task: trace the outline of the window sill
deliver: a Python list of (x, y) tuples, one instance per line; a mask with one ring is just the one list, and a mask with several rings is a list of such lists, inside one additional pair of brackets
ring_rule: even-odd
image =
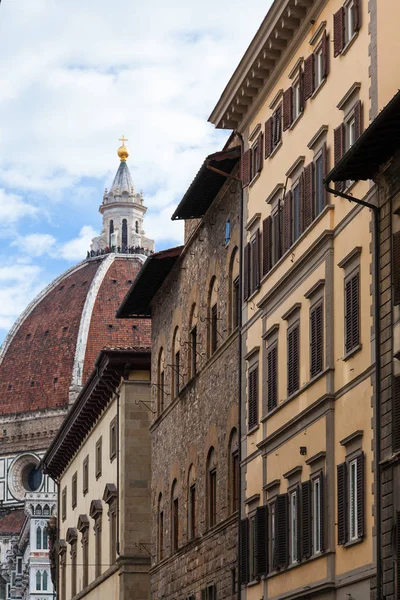
[(253, 579), (253, 580), (247, 583), (246, 586), (249, 587), (253, 587), (259, 584), (260, 582), (260, 580), (258, 579)]
[(294, 129), (295, 127), (302, 117), (304, 113), (304, 107), (303, 109), (297, 116), (292, 123), (289, 128), (289, 131)]
[(268, 158), (271, 159), (278, 151), (282, 145), (282, 140), (279, 141), (279, 142), (274, 148)]
[(252, 302), (254, 298), (260, 290), (260, 286), (258, 286), (257, 289), (256, 289), (253, 291), (252, 292), (247, 299), (246, 302)]
[(347, 42), (340, 55), (341, 56), (342, 56), (346, 55), (348, 51), (351, 47), (355, 41), (358, 37), (359, 33), (357, 30), (353, 35), (353, 37)]
[(259, 424), (258, 424), (254, 426), (252, 426), (252, 427), (248, 429), (247, 434), (247, 435), (251, 435), (256, 432), (259, 428)]
[(259, 170), (255, 176), (254, 176), (250, 182), (248, 187), (251, 188), (253, 186), (260, 176), (261, 172), (261, 170)]
[(310, 98), (310, 99), (314, 99), (319, 93), (319, 92), (324, 86), (326, 82), (327, 78), (328, 77), (324, 77), (324, 78), (320, 83), (316, 89), (315, 89)]
[(351, 540), (347, 542), (342, 546), (345, 548), (349, 548), (354, 546), (363, 542), (363, 538), (362, 537), (358, 537), (357, 539)]
[(362, 344), (359, 344), (355, 347), (344, 356), (342, 360), (345, 362), (351, 358), (362, 349)]
[(308, 558), (302, 560), (298, 562), (290, 564), (286, 567), (283, 567), (278, 570), (275, 570), (269, 573), (266, 578), (267, 579), (280, 575), (293, 569), (296, 569), (300, 567), (308, 564), (313, 561), (326, 556), (332, 553), (332, 551), (322, 551), (314, 554)]

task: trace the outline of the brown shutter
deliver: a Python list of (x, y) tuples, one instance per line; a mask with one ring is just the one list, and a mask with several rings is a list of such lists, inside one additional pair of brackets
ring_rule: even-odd
[(289, 539), (288, 532), (289, 528), (288, 509), (288, 495), (286, 494), (277, 495), (275, 509), (275, 535), (276, 557), (276, 568), (284, 568), (287, 566), (289, 558)]
[(241, 171), (242, 187), (245, 187), (249, 185), (250, 181), (251, 173), (250, 174), (251, 168), (251, 149), (249, 149), (243, 154), (241, 164)]
[(309, 558), (312, 553), (312, 536), (311, 513), (311, 482), (308, 480), (302, 483), (302, 505), (301, 503), (302, 517), (301, 521), (302, 523), (302, 554), (303, 558)]
[(239, 567), (241, 578), (241, 584), (247, 584), (249, 580), (249, 524), (248, 519), (243, 519), (240, 523), (240, 540), (239, 547), (240, 545), (239, 558), (240, 563)]
[(363, 116), (362, 105), (361, 101), (358, 101), (355, 106), (354, 111), (355, 133), (355, 139), (357, 140), (360, 136), (362, 132), (363, 128)]
[(282, 130), (282, 105), (279, 105), (276, 109), (273, 115), (274, 124), (273, 127), (273, 148), (274, 148), (278, 145), (281, 140)]
[(323, 309), (322, 302), (311, 310), (310, 317), (311, 340), (310, 363), (310, 374), (311, 378), (315, 376), (322, 371), (323, 367)]
[(277, 405), (277, 345), (275, 344), (272, 348), (268, 350), (267, 359), (267, 377), (268, 375), (267, 390), (268, 395), (267, 408), (268, 412), (274, 409)]
[(304, 230), (312, 223), (314, 216), (314, 208), (313, 204), (314, 198), (314, 165), (312, 162), (304, 168)]
[(344, 545), (347, 540), (347, 469), (346, 462), (337, 465), (337, 507), (338, 513), (337, 517), (338, 521), (338, 545)]
[(256, 577), (267, 575), (268, 571), (268, 509), (266, 505), (256, 508), (255, 523), (255, 545), (254, 543), (255, 553), (254, 568)]
[(364, 497), (365, 493), (364, 472), (364, 454), (362, 451), (357, 457), (357, 528), (358, 538), (364, 538), (364, 511), (365, 501)]
[(270, 117), (265, 123), (265, 134), (264, 138), (265, 146), (265, 158), (269, 157), (272, 151), (272, 145), (273, 123), (273, 117)]
[(359, 275), (358, 273), (351, 278), (347, 280), (345, 286), (345, 332), (346, 336), (345, 345), (346, 352), (349, 352), (359, 344), (359, 322), (360, 310), (359, 305), (360, 301), (359, 292)]
[(262, 132), (260, 132), (258, 136), (257, 149), (256, 147), (257, 157), (258, 172), (262, 171), (263, 165), (263, 137), (264, 137)]
[(323, 473), (321, 473), (319, 478), (320, 480), (320, 548), (321, 552), (324, 551), (324, 530), (325, 526), (324, 515), (324, 483), (325, 479)]
[(393, 378), (392, 391), (392, 450), (395, 451), (400, 450), (400, 376), (398, 376)]
[(353, 28), (354, 26), (354, 31), (358, 31), (360, 29), (361, 23), (361, 21), (360, 0), (354, 0), (353, 5), (353, 17), (354, 21)]
[(292, 123), (293, 107), (293, 88), (289, 87), (283, 94), (283, 131), (289, 129)]
[(328, 76), (329, 72), (329, 46), (328, 37), (326, 31), (325, 31), (322, 38), (322, 77), (325, 78)]
[(394, 305), (400, 305), (400, 231), (394, 233), (392, 238), (393, 242), (392, 259), (392, 265), (393, 297), (393, 301)]
[(288, 334), (288, 396), (289, 396), (299, 389), (299, 326), (298, 324), (290, 330)]
[(304, 214), (304, 169), (300, 176), (299, 181), (300, 206), (300, 215), (299, 232), (300, 236), (303, 233), (304, 229), (304, 221), (305, 223)]
[[(334, 158), (335, 166), (339, 162), (342, 157), (344, 153), (345, 143), (345, 129), (344, 124), (342, 124), (334, 130)], [(344, 182), (335, 182), (335, 189), (341, 192), (344, 187)]]
[(250, 273), (250, 243), (247, 243), (244, 249), (243, 275), (243, 296), (244, 300), (247, 300), (250, 294), (250, 283), (249, 279)]
[(263, 236), (262, 245), (263, 256), (262, 259), (262, 272), (263, 276), (267, 274), (271, 267), (271, 226), (272, 220), (270, 216), (263, 220), (263, 227), (262, 238)]
[(283, 252), (285, 252), (289, 249), (292, 244), (292, 193), (290, 190), (285, 196), (284, 200), (283, 211)]
[(314, 73), (314, 55), (312, 54), (306, 58), (304, 62), (304, 98), (305, 100), (309, 99), (312, 95), (314, 91), (314, 80), (315, 82)]
[[(327, 146), (326, 141), (323, 145), (322, 150), (323, 170), (323, 179), (324, 181), (328, 173), (328, 157)], [(327, 203), (328, 197), (328, 193), (324, 185), (324, 205), (328, 204)]]
[(260, 232), (257, 228), (256, 236), (254, 241), (252, 245), (253, 252), (252, 261), (253, 283), (253, 288), (250, 293), (252, 293), (259, 288), (260, 282)]
[(300, 112), (303, 112), (304, 108), (305, 101), (304, 82), (304, 72), (301, 68), (299, 74), (299, 98), (300, 102), (299, 105)]
[(255, 427), (258, 423), (258, 366), (249, 371), (248, 382), (248, 429)]
[(341, 54), (345, 44), (344, 27), (345, 20), (344, 7), (341, 7), (333, 16), (333, 21), (334, 43), (334, 58)]

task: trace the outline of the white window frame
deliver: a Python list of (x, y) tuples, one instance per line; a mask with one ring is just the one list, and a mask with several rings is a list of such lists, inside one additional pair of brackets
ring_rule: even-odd
[(291, 550), (291, 563), (295, 565), (298, 561), (298, 498), (298, 494), (296, 489), (290, 495), (290, 528)]
[(346, 151), (348, 151), (354, 144), (356, 140), (355, 137), (355, 117), (354, 112), (346, 122), (345, 127), (346, 125)]
[(321, 85), (324, 79), (323, 74), (323, 59), (322, 42), (317, 48), (314, 53), (315, 59), (314, 58), (315, 72), (314, 76), (315, 78), (314, 85), (315, 91)]
[(297, 79), (295, 81), (292, 86), (293, 111), (292, 118), (292, 124), (295, 122), (300, 115), (302, 111), (301, 110), (300, 85), (300, 74)]
[(313, 523), (312, 527), (313, 541), (313, 554), (319, 554), (321, 551), (321, 547), (320, 543), (321, 539), (321, 528), (323, 525), (321, 522), (321, 477), (317, 477), (312, 480), (312, 507)]
[(344, 7), (345, 13), (345, 44), (347, 45), (353, 38), (356, 32), (354, 28), (354, 0), (350, 0), (345, 3)]
[(349, 492), (349, 504), (348, 508), (349, 512), (349, 540), (352, 541), (358, 539), (358, 519), (357, 506), (358, 502), (357, 491), (357, 459), (355, 459), (350, 462), (348, 467), (349, 475), (349, 482), (348, 486)]

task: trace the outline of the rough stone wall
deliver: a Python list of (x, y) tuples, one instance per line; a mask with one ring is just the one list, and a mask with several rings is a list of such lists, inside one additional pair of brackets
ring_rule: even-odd
[[(152, 553), (154, 557), (151, 575), (152, 597), (156, 600), (163, 598), (183, 599), (192, 594), (199, 600), (201, 590), (208, 585), (215, 585), (218, 600), (232, 597), (232, 569), (236, 567), (237, 539), (237, 513), (232, 514), (228, 491), (230, 438), (233, 428), (237, 428), (238, 410), (238, 331), (232, 331), (229, 322), (230, 283), (230, 264), (239, 257), (232, 254), (239, 241), (239, 207), (240, 191), (236, 182), (228, 181), (201, 224), (154, 300), (152, 312), (152, 381), (157, 383), (159, 351), (162, 346), (165, 354), (165, 373), (166, 409), (152, 424)], [(215, 448), (217, 469), (217, 517), (215, 526), (208, 530), (206, 515), (206, 468), (208, 452), (211, 447)], [(208, 303), (210, 282), (215, 275), (218, 300), (218, 349), (210, 358), (207, 351)], [(188, 382), (188, 376), (190, 317), (194, 302), (196, 307), (198, 350), (198, 374)], [(188, 540), (188, 474), (191, 463), (195, 468), (197, 534), (194, 540)], [(179, 326), (181, 365), (181, 390), (176, 398), (170, 393), (173, 356), (173, 338), (176, 325)], [(178, 486), (179, 510), (179, 543), (177, 552), (171, 553), (171, 490), (175, 478)], [(161, 493), (164, 518), (164, 560), (157, 560), (157, 524), (158, 502)], [(230, 243), (225, 245), (225, 222), (230, 219), (232, 234)], [(152, 385), (154, 407), (157, 403), (157, 386)]]

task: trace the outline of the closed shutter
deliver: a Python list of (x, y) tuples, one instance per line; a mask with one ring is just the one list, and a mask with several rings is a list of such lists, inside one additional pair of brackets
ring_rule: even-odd
[(346, 281), (345, 288), (345, 333), (346, 337), (345, 342), (345, 347), (346, 353), (351, 351), (354, 348), (359, 345), (359, 319), (360, 315), (359, 298), (359, 275), (358, 273)]
[(393, 293), (393, 301), (394, 305), (400, 305), (400, 231), (393, 233), (393, 239), (392, 267)]
[(314, 84), (315, 80), (314, 73), (314, 56), (312, 53), (304, 62), (304, 96), (305, 100), (309, 99), (312, 95), (314, 91)]
[[(344, 124), (342, 124), (334, 130), (334, 158), (335, 166), (339, 162), (342, 157), (344, 153), (345, 147), (345, 129)], [(335, 189), (338, 191), (342, 191), (344, 188), (344, 182), (335, 182)]]
[(245, 187), (249, 185), (251, 176), (251, 149), (249, 149), (243, 154), (241, 162), (241, 171), (242, 187)]
[(297, 515), (296, 513), (297, 533), (297, 562), (300, 562), (302, 559), (302, 518), (301, 503), (301, 499), (302, 489), (300, 484), (296, 487), (297, 500), (296, 507)]
[(363, 128), (363, 116), (362, 105), (361, 101), (358, 101), (355, 106), (354, 111), (355, 134), (355, 140), (357, 140), (360, 136), (362, 132)]
[(338, 523), (338, 545), (344, 545), (347, 540), (347, 509), (346, 511), (347, 503), (347, 467), (345, 462), (337, 465), (337, 507), (338, 513), (337, 517)]
[(289, 87), (283, 94), (283, 131), (289, 129), (292, 123), (293, 107), (293, 88)]
[(300, 112), (303, 112), (305, 103), (304, 81), (304, 71), (301, 69), (299, 73), (299, 108)]
[(328, 76), (329, 70), (329, 46), (328, 37), (326, 31), (325, 31), (322, 38), (322, 44), (321, 48), (322, 52), (322, 77), (325, 78)]
[(396, 511), (396, 588), (397, 592), (396, 595), (396, 600), (400, 600), (400, 511)]
[(273, 119), (271, 116), (265, 123), (265, 134), (264, 138), (265, 146), (265, 158), (269, 157), (272, 151), (272, 145), (273, 123)]
[(248, 427), (250, 429), (258, 424), (258, 367), (254, 367), (249, 373), (248, 382)]
[(301, 521), (302, 525), (302, 533), (301, 537), (302, 541), (302, 554), (303, 558), (309, 558), (312, 553), (312, 536), (311, 513), (311, 482), (308, 480), (302, 483), (301, 492), (302, 501), (301, 506), (302, 517)]
[(273, 148), (274, 148), (278, 145), (281, 140), (282, 130), (282, 105), (281, 105), (279, 106), (278, 106), (273, 115)]
[(358, 31), (360, 29), (361, 23), (361, 21), (360, 0), (353, 0), (353, 17), (354, 21), (353, 25), (354, 31)]
[(290, 190), (285, 196), (284, 200), (283, 211), (283, 252), (285, 252), (291, 247), (292, 243), (292, 193)]
[(315, 164), (311, 163), (305, 167), (304, 172), (304, 230), (312, 223), (314, 216), (314, 205), (313, 207), (314, 199), (314, 165)]
[(243, 519), (240, 523), (240, 527), (239, 560), (240, 562), (239, 567), (241, 579), (241, 584), (247, 584), (249, 580), (249, 524), (248, 519)]
[(252, 293), (259, 288), (260, 280), (260, 233), (257, 229), (256, 235), (254, 241), (252, 245), (252, 267), (253, 279), (251, 293)]
[(324, 475), (325, 474), (321, 473), (319, 478), (320, 482), (320, 551), (323, 552), (324, 550), (324, 530), (325, 526), (324, 515), (324, 492), (325, 492), (324, 488), (325, 480)]
[(364, 472), (364, 453), (362, 452), (357, 458), (357, 530), (358, 538), (364, 538), (364, 511), (365, 501), (364, 497), (365, 493)]
[(288, 494), (277, 495), (275, 509), (275, 535), (276, 557), (276, 568), (284, 568), (287, 566), (289, 558), (289, 530), (288, 507)]
[(271, 267), (271, 230), (272, 220), (270, 216), (263, 220), (262, 245), (262, 250), (263, 254), (262, 259), (262, 272), (263, 276), (267, 274)]
[(344, 30), (345, 22), (345, 18), (344, 7), (341, 7), (333, 16), (333, 21), (334, 43), (334, 58), (341, 54), (345, 44), (345, 28)]
[(300, 176), (299, 181), (300, 206), (300, 216), (299, 231), (300, 235), (303, 233), (304, 229), (304, 169)]
[(392, 393), (392, 449), (395, 451), (400, 450), (400, 376), (398, 376), (393, 378)]
[(262, 506), (257, 508), (255, 518), (255, 542), (254, 546), (255, 550), (255, 556), (254, 565), (256, 578), (268, 574), (268, 510), (267, 506)]
[[(328, 158), (327, 145), (328, 144), (324, 143), (322, 149), (323, 170), (323, 174), (322, 175), (324, 181), (328, 173)], [(328, 197), (328, 193), (324, 185), (324, 205), (328, 204), (327, 203)]]
[(263, 136), (264, 138), (262, 131), (258, 136), (258, 138), (256, 150), (257, 155), (256, 158), (256, 164), (258, 165), (258, 169), (257, 173), (261, 171), (263, 167)]
[(288, 396), (289, 396), (299, 389), (299, 325), (297, 325), (291, 329), (288, 334)]
[(310, 330), (311, 337), (310, 360), (310, 374), (311, 378), (314, 377), (323, 370), (323, 306), (321, 302), (310, 311)]
[(267, 406), (268, 412), (274, 409), (277, 405), (277, 346), (276, 343), (273, 347), (268, 350), (267, 359), (267, 364), (268, 380), (267, 387), (268, 399)]
[(250, 294), (250, 280), (249, 282), (250, 274), (250, 243), (247, 243), (244, 249), (243, 280), (243, 294), (244, 300), (247, 300)]

